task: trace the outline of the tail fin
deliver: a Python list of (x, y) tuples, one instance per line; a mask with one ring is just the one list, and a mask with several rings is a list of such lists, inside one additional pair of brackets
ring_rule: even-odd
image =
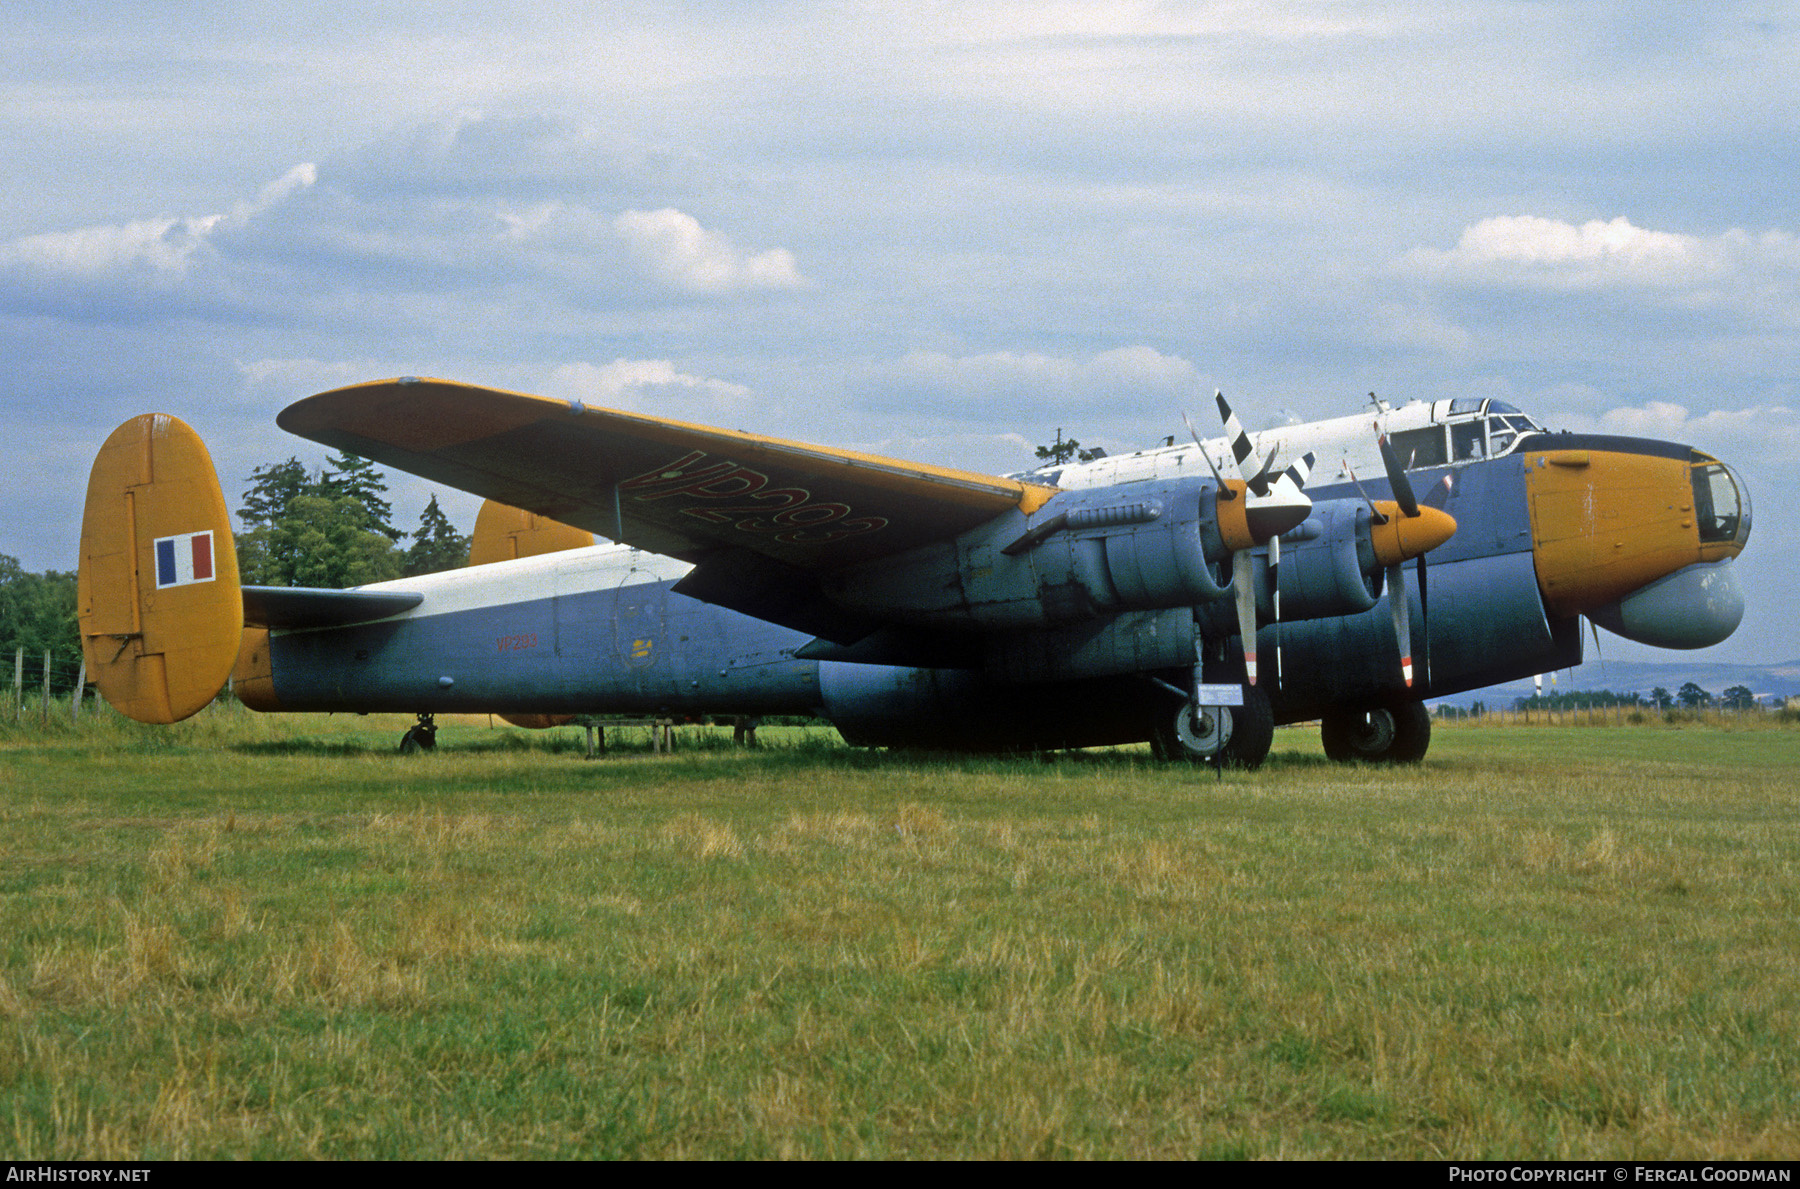
[(470, 565), (474, 566), (591, 546), (596, 542), (591, 533), (493, 500), (486, 500), (480, 509), (472, 536)]
[(78, 618), (88, 672), (109, 703), (129, 717), (146, 723), (171, 723), (188, 717), (209, 703), (224, 685), (238, 656), (244, 621), (235, 549), (224, 499), (207, 448), (190, 426), (167, 414), (144, 414), (120, 425), (104, 443), (91, 469), (84, 513), (78, 583)]

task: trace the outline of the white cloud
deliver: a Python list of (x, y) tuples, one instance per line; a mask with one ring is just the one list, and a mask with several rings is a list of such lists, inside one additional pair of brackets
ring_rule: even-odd
[(215, 215), (195, 218), (170, 218), (135, 220), (121, 225), (97, 226), (23, 237), (0, 246), (0, 266), (21, 267), (39, 273), (87, 279), (142, 265), (157, 274), (180, 275), (187, 271), (192, 258), (223, 216)]
[(1192, 363), (1142, 344), (1105, 351), (1085, 358), (1032, 353), (998, 352), (956, 357), (940, 352), (912, 352), (900, 360), (896, 371), (900, 376), (923, 384), (969, 395), (1036, 386), (1061, 394), (1113, 392), (1169, 391), (1193, 384), (1196, 373)]
[(875, 411), (928, 412), (959, 419), (993, 419), (1001, 422), (1087, 414), (1089, 424), (1101, 410), (1141, 412), (1147, 405), (1175, 411), (1199, 389), (1198, 373), (1190, 361), (1140, 343), (1083, 356), (1004, 351), (958, 356), (933, 351), (915, 351), (871, 373), (871, 395), (857, 403)]
[(1453, 250), (1418, 248), (1406, 254), (1399, 263), (1400, 271), (1436, 280), (1572, 290), (1622, 286), (1697, 288), (1751, 274), (1784, 273), (1792, 282), (1800, 265), (1800, 240), (1785, 231), (1770, 231), (1756, 237), (1737, 228), (1711, 237), (1645, 229), (1620, 216), (1607, 221), (1593, 220), (1578, 225), (1541, 216), (1490, 217), (1465, 228)]
[(753, 255), (738, 249), (726, 235), (704, 229), (695, 218), (671, 207), (653, 211), (626, 210), (613, 223), (615, 231), (624, 239), (638, 263), (650, 275), (673, 290), (696, 294), (723, 294), (750, 290), (795, 289), (807, 283), (798, 271), (793, 254), (785, 249), (773, 249)]
[(715, 408), (734, 405), (751, 395), (751, 389), (727, 381), (679, 372), (670, 360), (631, 360), (619, 358), (607, 364), (597, 365), (583, 361), (560, 365), (551, 373), (548, 390), (555, 395), (614, 406), (638, 408), (646, 401), (658, 397), (699, 397)]
[(242, 224), (317, 181), (316, 166), (304, 162), (261, 189), (255, 202), (238, 202), (230, 213), (134, 220), (123, 224), (91, 226), (63, 232), (50, 232), (19, 238), (0, 246), (0, 268), (14, 267), (41, 274), (87, 280), (141, 267), (170, 278), (184, 276), (218, 231)]

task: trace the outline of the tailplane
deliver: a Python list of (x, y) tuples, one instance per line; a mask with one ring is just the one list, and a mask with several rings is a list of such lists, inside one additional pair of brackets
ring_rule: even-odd
[(84, 513), (78, 583), (78, 619), (88, 672), (108, 702), (130, 718), (147, 723), (170, 723), (189, 717), (212, 701), (230, 676), (239, 651), (245, 621), (238, 569), (227, 510), (209, 453), (198, 435), (185, 423), (168, 414), (145, 414), (124, 423), (105, 441), (91, 469)]

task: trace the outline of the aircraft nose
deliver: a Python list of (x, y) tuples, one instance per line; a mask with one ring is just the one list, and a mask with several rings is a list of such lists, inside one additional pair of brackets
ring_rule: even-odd
[(1699, 647), (1726, 638), (1742, 616), (1742, 598), (1729, 565), (1747, 543), (1751, 519), (1748, 491), (1733, 470), (1709, 455), (1670, 443), (1583, 435), (1560, 435), (1543, 439), (1541, 449), (1523, 448), (1535, 565), (1546, 608), (1560, 617), (1587, 614), (1620, 635), (1665, 647)]

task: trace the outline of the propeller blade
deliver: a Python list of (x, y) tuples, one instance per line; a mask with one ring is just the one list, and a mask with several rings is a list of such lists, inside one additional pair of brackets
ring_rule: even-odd
[(1346, 459), (1344, 461), (1345, 469), (1354, 485), (1371, 512), (1373, 523), (1383, 525), (1387, 523), (1387, 518), (1367, 494), (1355, 472)]
[(1397, 562), (1387, 568), (1388, 593), (1393, 624), (1401, 661), (1402, 673), (1406, 686), (1410, 689), (1414, 682), (1413, 662), (1410, 633), (1410, 618), (1409, 605), (1404, 580), (1403, 563)]
[(1283, 681), (1282, 655), (1280, 629), (1281, 619), (1279, 577), (1280, 556), (1279, 535), (1269, 539), (1267, 571), (1271, 596), (1275, 659), (1275, 685), (1278, 690)]
[(1420, 554), (1416, 561), (1421, 610), (1421, 632), (1423, 644), (1422, 666), (1426, 685), (1430, 685), (1431, 678), (1429, 612), (1428, 607), (1426, 554)]
[(1382, 434), (1378, 440), (1380, 450), (1395, 501), (1399, 504), (1402, 514), (1409, 519), (1418, 516), (1418, 503), (1410, 482), (1386, 434)]
[(1239, 630), (1243, 645), (1247, 685), (1255, 685), (1257, 681), (1256, 636), (1257, 622), (1252, 557), (1248, 550), (1239, 550), (1233, 556), (1233, 582)]
[(1182, 413), (1184, 422), (1200, 453), (1207, 463), (1218, 484), (1218, 499), (1228, 500), (1236, 498), (1236, 492), (1227, 486), (1218, 468), (1210, 456), (1185, 410)]
[(1254, 495), (1263, 496), (1268, 494), (1266, 468), (1274, 462), (1274, 450), (1261, 468), (1253, 468), (1249, 461), (1254, 458), (1254, 448), (1248, 434), (1224, 397), (1221, 391), (1215, 391), (1215, 399), (1219, 412), (1226, 429), (1232, 452), (1241, 476)]
[(1309, 451), (1287, 469), (1276, 481), (1277, 486), (1285, 481), (1291, 482), (1296, 489), (1303, 491), (1310, 478), (1311, 472), (1316, 463), (1316, 455)]

